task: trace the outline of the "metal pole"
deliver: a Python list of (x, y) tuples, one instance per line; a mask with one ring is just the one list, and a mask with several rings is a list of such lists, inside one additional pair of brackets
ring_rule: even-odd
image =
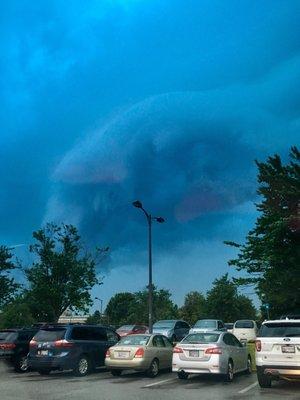
[(148, 295), (148, 299), (149, 305), (148, 303), (149, 310), (148, 308), (149, 326), (149, 333), (152, 334), (153, 330), (153, 293), (152, 272), (152, 219), (151, 214), (147, 216), (148, 223), (149, 237), (148, 236), (149, 244), (149, 280)]

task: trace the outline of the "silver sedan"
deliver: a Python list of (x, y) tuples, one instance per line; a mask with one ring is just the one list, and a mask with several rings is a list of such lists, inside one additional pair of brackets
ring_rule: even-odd
[(188, 334), (173, 350), (172, 371), (178, 373), (178, 379), (187, 379), (190, 374), (199, 374), (203, 373), (210, 374), (222, 374), (228, 382), (232, 381), (235, 373), (243, 371), (251, 373), (251, 358), (246, 347), (242, 345), (239, 341), (232, 333), (214, 331), (212, 332), (207, 332)]

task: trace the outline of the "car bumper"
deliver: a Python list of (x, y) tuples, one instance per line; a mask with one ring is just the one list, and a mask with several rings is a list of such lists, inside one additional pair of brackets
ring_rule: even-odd
[(300, 377), (300, 365), (296, 366), (290, 366), (270, 365), (264, 365), (262, 366), (257, 366), (257, 371), (260, 371), (262, 374), (274, 377), (275, 378), (281, 378), (279, 377), (286, 378), (295, 378), (299, 379)]
[(225, 374), (226, 372), (226, 368), (222, 368), (220, 365), (211, 363), (204, 362), (200, 362), (182, 361), (181, 359), (178, 363), (173, 361), (172, 366), (172, 371), (174, 372), (178, 372), (183, 371), (192, 374)]
[(121, 370), (125, 369), (142, 370), (146, 370), (149, 368), (151, 360), (149, 359), (138, 359), (128, 360), (112, 359), (108, 359), (108, 357), (105, 361), (105, 366), (109, 369), (121, 369)]
[(67, 369), (71, 369), (75, 367), (75, 363), (73, 359), (69, 360), (71, 359), (60, 357), (49, 357), (45, 358), (41, 357), (29, 357), (28, 360), (28, 365), (31, 369), (35, 370), (44, 369), (60, 369), (62, 370)]

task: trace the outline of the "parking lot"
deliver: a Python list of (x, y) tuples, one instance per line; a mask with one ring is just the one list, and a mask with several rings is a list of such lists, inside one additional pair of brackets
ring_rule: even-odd
[(28, 400), (42, 399), (48, 400), (72, 399), (77, 400), (96, 400), (139, 399), (188, 400), (201, 399), (205, 400), (245, 399), (281, 399), (300, 400), (300, 383), (274, 382), (271, 389), (260, 389), (257, 382), (255, 373), (249, 376), (243, 374), (236, 376), (233, 383), (226, 383), (214, 377), (202, 376), (195, 376), (186, 381), (179, 381), (176, 375), (168, 372), (162, 373), (155, 379), (148, 378), (140, 373), (125, 373), (120, 377), (113, 377), (104, 368), (86, 377), (80, 378), (74, 377), (71, 372), (54, 372), (47, 376), (42, 376), (33, 372), (22, 374), (16, 373), (1, 362), (0, 367), (0, 386), (1, 400), (13, 400), (17, 399)]

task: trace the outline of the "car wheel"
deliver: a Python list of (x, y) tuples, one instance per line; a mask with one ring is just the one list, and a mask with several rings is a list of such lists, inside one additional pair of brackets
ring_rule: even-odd
[(249, 376), (252, 372), (252, 363), (250, 355), (249, 357), (248, 355), (247, 364), (246, 374), (249, 374)]
[(184, 371), (179, 371), (178, 374), (177, 373), (179, 379), (183, 380), (187, 380), (188, 378), (188, 373), (187, 373)]
[(271, 377), (264, 375), (263, 371), (257, 369), (257, 376), (258, 382), (261, 388), (270, 388), (272, 383)]
[(153, 378), (157, 376), (159, 372), (159, 363), (157, 359), (154, 359), (151, 363), (149, 369), (147, 371), (147, 376)]
[(122, 370), (112, 370), (110, 371), (113, 376), (120, 376), (122, 374)]
[(38, 373), (41, 375), (49, 375), (51, 371), (50, 369), (40, 369), (39, 371), (38, 369)]
[(75, 375), (80, 377), (85, 376), (89, 373), (90, 367), (90, 363), (89, 358), (85, 355), (81, 355), (78, 360), (77, 363), (77, 364), (73, 371)]
[(14, 365), (14, 369), (15, 371), (20, 373), (24, 373), (28, 371), (28, 361), (26, 356), (19, 356)]
[(234, 369), (233, 362), (230, 360), (229, 359), (227, 370), (227, 372), (225, 376), (225, 381), (230, 382), (232, 382), (234, 377)]

